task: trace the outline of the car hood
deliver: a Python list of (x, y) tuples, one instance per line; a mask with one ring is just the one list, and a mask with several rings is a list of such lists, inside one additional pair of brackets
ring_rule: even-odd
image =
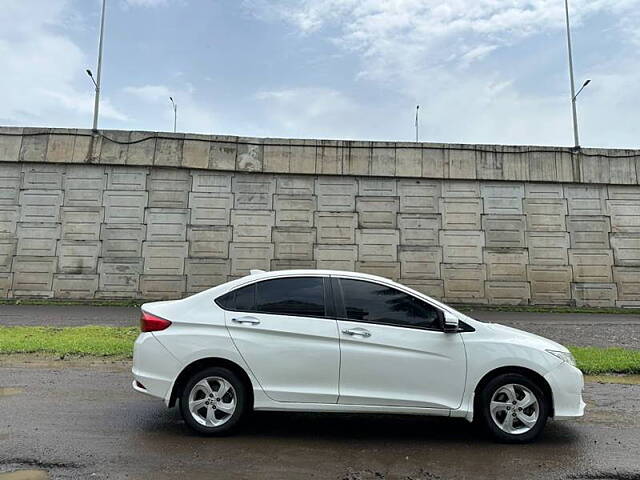
[(521, 330), (503, 325), (494, 323), (490, 323), (485, 325), (492, 330), (492, 331), (503, 337), (512, 339), (521, 343), (525, 343), (533, 347), (546, 350), (552, 350), (568, 352), (567, 348), (560, 344), (544, 337)]

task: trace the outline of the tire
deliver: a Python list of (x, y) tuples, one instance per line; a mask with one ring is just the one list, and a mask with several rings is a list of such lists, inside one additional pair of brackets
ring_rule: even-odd
[(244, 416), (247, 408), (247, 388), (237, 375), (229, 369), (221, 367), (210, 367), (196, 373), (187, 380), (180, 395), (180, 412), (187, 425), (199, 434), (210, 436), (221, 436), (230, 434), (235, 430)]
[(541, 434), (545, 426), (550, 410), (550, 402), (539, 385), (522, 374), (512, 373), (500, 375), (492, 379), (477, 393), (476, 418), (479, 424), (494, 440), (504, 443), (527, 443), (536, 440)]

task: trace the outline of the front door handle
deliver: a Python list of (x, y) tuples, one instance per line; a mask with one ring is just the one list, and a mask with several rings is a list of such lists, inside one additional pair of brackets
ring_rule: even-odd
[(260, 324), (259, 320), (253, 317), (242, 317), (240, 318), (234, 318), (233, 317), (232, 322), (239, 324), (243, 324), (256, 325)]
[(367, 330), (363, 328), (358, 327), (358, 328), (342, 330), (342, 333), (347, 335), (354, 336), (360, 336), (364, 338), (366, 338), (371, 337), (371, 333)]

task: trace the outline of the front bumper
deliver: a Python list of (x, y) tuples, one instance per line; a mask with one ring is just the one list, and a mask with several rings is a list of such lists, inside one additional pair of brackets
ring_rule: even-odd
[(553, 418), (557, 420), (568, 419), (583, 416), (586, 405), (582, 397), (582, 393), (584, 386), (584, 380), (582, 371), (563, 361), (559, 366), (547, 373), (544, 377), (550, 385), (552, 391), (554, 411)]

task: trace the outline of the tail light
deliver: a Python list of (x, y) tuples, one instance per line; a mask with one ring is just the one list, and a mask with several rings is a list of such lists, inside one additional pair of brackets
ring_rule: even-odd
[(167, 328), (171, 325), (170, 321), (166, 320), (150, 314), (146, 312), (142, 311), (140, 319), (140, 328), (142, 332), (148, 332), (159, 331), (163, 330)]

